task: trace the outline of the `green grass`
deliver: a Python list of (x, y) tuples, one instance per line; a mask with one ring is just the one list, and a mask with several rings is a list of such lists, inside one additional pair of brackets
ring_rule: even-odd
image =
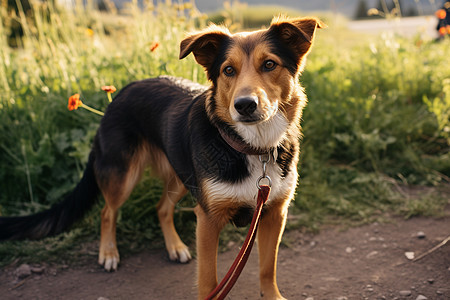
[[(313, 230), (332, 219), (342, 222), (366, 222), (390, 213), (410, 217), (418, 215), (438, 215), (448, 203), (448, 194), (439, 194), (439, 187), (444, 185), (450, 175), (450, 123), (450, 58), (447, 54), (450, 44), (448, 39), (438, 43), (389, 36), (358, 39), (329, 22), (330, 28), (320, 31), (301, 81), (310, 99), (302, 122), (303, 132), (299, 187), (291, 209), (293, 217), (288, 228), (306, 227)], [(67, 111), (67, 101), (70, 95), (79, 92), (84, 103), (103, 111), (109, 102), (100, 88), (104, 85), (114, 85), (119, 89), (131, 81), (166, 74), (185, 77), (201, 83), (207, 83), (203, 70), (191, 58), (178, 61), (179, 42), (187, 31), (205, 26), (206, 18), (190, 7), (164, 4), (142, 10), (130, 3), (125, 16), (78, 7), (73, 11), (58, 10), (49, 4), (35, 4), (32, 16), (18, 15), (18, 20), (23, 24), (25, 35), (18, 43), (21, 47), (12, 49), (8, 45), (9, 26), (0, 25), (0, 198), (0, 215), (22, 215), (42, 210), (59, 201), (80, 180), (100, 117), (85, 110)], [(122, 254), (152, 246), (161, 247), (163, 243), (154, 207), (162, 191), (158, 181), (146, 175), (121, 210), (118, 224), (119, 248)], [(95, 246), (89, 247), (99, 236), (99, 212), (102, 205), (98, 206), (70, 232), (44, 241), (0, 243), (0, 264), (7, 264), (18, 258), (29, 261), (50, 258), (50, 254), (64, 260), (79, 253), (95, 256)], [(188, 209), (196, 204), (189, 195), (177, 206), (176, 223), (184, 240), (192, 243), (195, 224), (194, 214)], [(257, 22), (244, 14), (225, 18), (232, 28), (268, 26), (271, 15)], [(1, 20), (10, 18), (5, 8), (0, 7)], [(235, 237), (236, 230), (230, 227), (224, 235)], [(149, 50), (154, 42), (160, 43), (154, 52)], [(419, 192), (407, 192), (413, 188)]]

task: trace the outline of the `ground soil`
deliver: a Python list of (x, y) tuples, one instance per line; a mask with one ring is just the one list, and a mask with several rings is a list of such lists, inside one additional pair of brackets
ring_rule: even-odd
[[(448, 212), (445, 217), (435, 218), (418, 217), (407, 220), (389, 217), (388, 222), (376, 223), (346, 229), (338, 225), (323, 228), (318, 234), (304, 233), (295, 230), (287, 231), (279, 254), (278, 269), (278, 281), (280, 289), (284, 296), (290, 299), (340, 299), (450, 299), (450, 241), (416, 261), (409, 260), (405, 255), (406, 252), (414, 252), (416, 258), (442, 242), (450, 235), (450, 216)], [(195, 299), (195, 281), (196, 273), (195, 260), (188, 264), (179, 264), (168, 261), (164, 249), (147, 251), (124, 258), (118, 271), (113, 273), (104, 272), (96, 263), (93, 258), (74, 266), (41, 264), (30, 266), (35, 268), (30, 276), (18, 274), (19, 265), (12, 265), (0, 270), (0, 299)], [(228, 299), (259, 299), (257, 254), (254, 250), (241, 276)], [(222, 277), (233, 260), (240, 246), (235, 243), (230, 250), (219, 255), (219, 276)]]

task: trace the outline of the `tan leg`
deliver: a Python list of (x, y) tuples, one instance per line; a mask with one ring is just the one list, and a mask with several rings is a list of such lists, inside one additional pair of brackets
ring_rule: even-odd
[(165, 183), (165, 187), (161, 198), (157, 205), (158, 216), (163, 234), (167, 251), (171, 260), (177, 260), (183, 263), (188, 262), (191, 258), (188, 247), (182, 242), (176, 231), (173, 220), (173, 216), (176, 203), (187, 193), (187, 191), (182, 182), (174, 175)]
[(285, 226), (287, 214), (287, 209), (282, 205), (278, 205), (280, 206), (272, 207), (267, 211), (266, 211), (260, 223), (258, 230), (258, 244), (260, 267), (260, 276), (261, 294), (264, 299), (285, 299), (281, 295), (278, 289), (276, 279), (276, 269), (278, 248)]
[(118, 211), (119, 207), (115, 206), (110, 206), (107, 201), (104, 207), (101, 214), (101, 239), (100, 243), (99, 256), (98, 260), (99, 264), (104, 265), (105, 270), (110, 271), (116, 270), (118, 266), (120, 260), (116, 241), (116, 223)]
[(198, 204), (195, 208), (195, 212), (197, 217), (197, 227), (196, 231), (198, 266), (198, 299), (203, 299), (217, 286), (217, 256), (219, 237), (220, 232), (224, 225), (207, 215), (201, 207)]
[(108, 179), (103, 182), (99, 183), (99, 185), (105, 200), (105, 205), (101, 214), (101, 236), (98, 263), (104, 266), (105, 270), (109, 271), (116, 270), (120, 261), (116, 240), (116, 223), (119, 209), (128, 198), (136, 184), (138, 183), (143, 170), (142, 166), (135, 164), (137, 165), (131, 165), (127, 173), (122, 176), (110, 175)]

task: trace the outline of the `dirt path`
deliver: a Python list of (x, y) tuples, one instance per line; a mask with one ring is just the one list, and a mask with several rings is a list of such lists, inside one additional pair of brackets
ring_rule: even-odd
[[(404, 252), (414, 252), (416, 257), (438, 244), (450, 235), (450, 217), (448, 213), (446, 218), (414, 218), (410, 220), (394, 219), (390, 223), (380, 224), (376, 223), (346, 230), (341, 230), (335, 227), (322, 230), (319, 235), (303, 234), (293, 230), (285, 234), (284, 243), (279, 255), (278, 279), (280, 288), (285, 297), (292, 299), (340, 299), (450, 299), (450, 242), (430, 254), (415, 262), (407, 259)], [(30, 276), (18, 279), (18, 266), (10, 267), (0, 271), (0, 299), (7, 299), (195, 299), (195, 261), (184, 265), (169, 262), (163, 250), (144, 252), (124, 259), (118, 272), (106, 273), (93, 261), (77, 267), (46, 266), (45, 264), (38, 266)], [(259, 299), (257, 256), (255, 250), (236, 285), (228, 299)], [(219, 255), (220, 277), (223, 275), (239, 250), (235, 245), (230, 251)]]

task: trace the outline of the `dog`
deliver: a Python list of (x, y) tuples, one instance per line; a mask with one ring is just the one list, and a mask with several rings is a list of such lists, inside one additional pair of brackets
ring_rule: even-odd
[(193, 53), (196, 61), (205, 69), (210, 86), (206, 87), (187, 80), (165, 76), (134, 82), (123, 88), (108, 107), (97, 132), (83, 177), (76, 187), (65, 199), (48, 210), (29, 216), (0, 218), (0, 239), (37, 239), (64, 231), (91, 208), (100, 193), (104, 197), (105, 205), (101, 213), (101, 236), (98, 261), (107, 271), (116, 270), (119, 263), (119, 255), (116, 244), (116, 222), (118, 210), (127, 199), (147, 166), (164, 181), (164, 191), (157, 205), (157, 211), (169, 258), (184, 263), (192, 259), (189, 250), (177, 234), (173, 221), (174, 206), (189, 191), (197, 198), (197, 204), (194, 210), (197, 218), (196, 239), (198, 262), (198, 299), (204, 299), (217, 285), (216, 263), (219, 237), (222, 228), (230, 222), (242, 227), (250, 222), (256, 203), (258, 178), (263, 174), (261, 157), (271, 160), (263, 170), (270, 178), (272, 187), (270, 197), (264, 207), (257, 235), (259, 255), (261, 296), (268, 299), (283, 299), (276, 284), (276, 267), (278, 247), (284, 230), (289, 204), (294, 195), (298, 179), (297, 166), (299, 154), (300, 121), (307, 99), (298, 81), (314, 38), (316, 29), (326, 27), (318, 18), (289, 18), (280, 16), (273, 19), (269, 28), (256, 31), (231, 34), (225, 27), (212, 25), (203, 30), (189, 34), (180, 44), (180, 60)]

